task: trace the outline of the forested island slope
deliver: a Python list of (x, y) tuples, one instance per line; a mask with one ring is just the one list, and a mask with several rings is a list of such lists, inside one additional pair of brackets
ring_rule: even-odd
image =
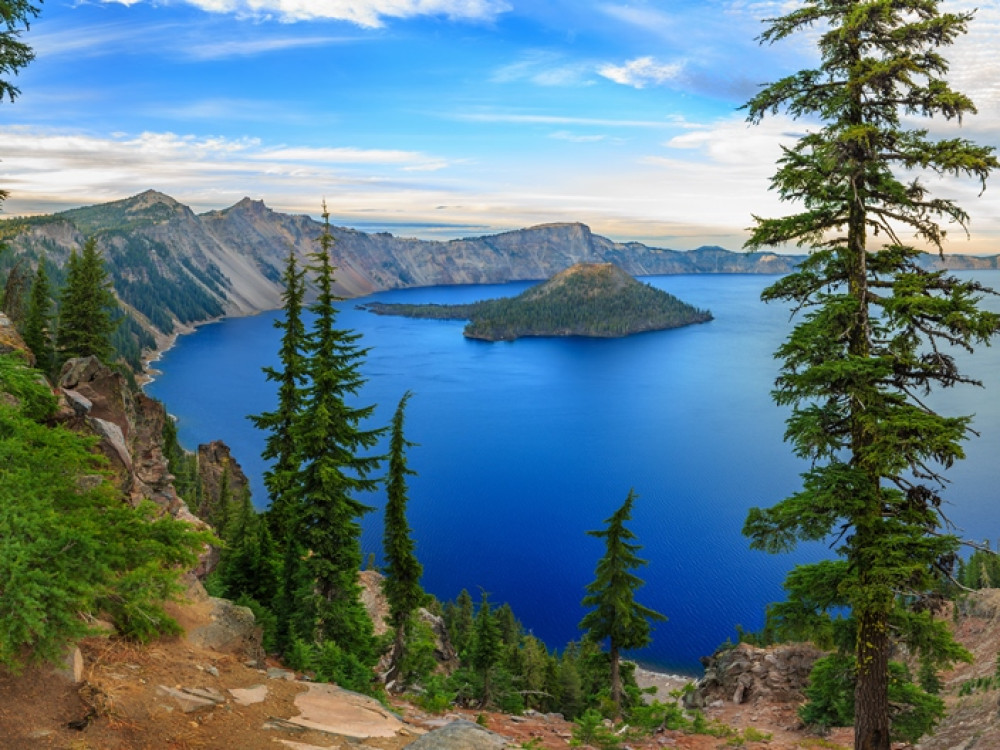
[(460, 305), (411, 305), (371, 303), (361, 307), (379, 314), (438, 319), (466, 319), (470, 321), (463, 332), (466, 337), (491, 341), (510, 340), (527, 336), (561, 336), (620, 337), (636, 333), (680, 327), (712, 320), (711, 312), (695, 308), (667, 293), (637, 281), (612, 263), (579, 263), (512, 298), (501, 298)]

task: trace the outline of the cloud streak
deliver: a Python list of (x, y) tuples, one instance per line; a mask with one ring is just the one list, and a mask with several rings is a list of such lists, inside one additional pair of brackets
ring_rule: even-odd
[(677, 80), (684, 69), (684, 65), (678, 62), (672, 63), (663, 63), (656, 60), (651, 56), (646, 56), (631, 60), (620, 66), (609, 64), (600, 67), (597, 72), (602, 76), (617, 83), (640, 89), (650, 85), (662, 85)]
[[(378, 28), (384, 26), (386, 19), (405, 19), (426, 16), (433, 16), (462, 21), (492, 21), (499, 15), (512, 9), (506, 0), (184, 0), (187, 4), (209, 13), (223, 14), (260, 19), (275, 19), (285, 22), (299, 22), (323, 20), (345, 21), (366, 28)], [(144, 0), (101, 0), (106, 3), (114, 3), (131, 6)]]

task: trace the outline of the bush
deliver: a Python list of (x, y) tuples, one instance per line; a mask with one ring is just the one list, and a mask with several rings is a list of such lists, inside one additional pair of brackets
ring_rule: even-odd
[(596, 709), (589, 709), (575, 720), (570, 745), (576, 747), (583, 745), (591, 745), (597, 747), (601, 750), (618, 750), (622, 747), (619, 739), (604, 725), (604, 717)]
[(0, 625), (0, 665), (17, 672), (27, 661), (60, 660), (68, 644), (89, 632), (86, 615), (108, 614), (122, 634), (143, 641), (178, 629), (162, 607), (165, 600), (180, 594), (179, 571), (194, 564), (203, 545), (213, 537), (160, 512), (151, 502), (132, 508), (105, 476), (106, 460), (90, 451), (95, 441), (60, 427), (49, 427), (39, 422), (51, 414), (56, 403), (43, 377), (14, 355), (0, 356), (0, 392), (13, 395), (13, 404), (0, 401)]

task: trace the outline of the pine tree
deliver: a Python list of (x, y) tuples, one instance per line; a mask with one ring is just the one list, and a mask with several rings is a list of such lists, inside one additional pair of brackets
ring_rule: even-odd
[(444, 614), (450, 641), (461, 658), (466, 659), (471, 644), (474, 625), (474, 606), (472, 598), (467, 589), (462, 589), (454, 602), (446, 605)]
[(306, 342), (306, 332), (302, 316), (304, 289), (304, 272), (298, 269), (294, 253), (290, 251), (282, 278), (284, 286), (283, 299), (283, 319), (276, 319), (273, 326), (283, 332), (279, 352), (280, 368), (263, 367), (266, 378), (278, 384), (278, 403), (275, 411), (249, 416), (254, 426), (268, 432), (262, 457), (273, 464), (264, 472), (264, 481), (270, 496), (269, 520), (279, 539), (283, 540), (294, 527), (295, 504), (294, 481), (300, 466), (294, 429), (302, 404), (306, 364), (303, 352)]
[(107, 362), (112, 353), (111, 337), (116, 326), (112, 318), (112, 313), (117, 306), (117, 302), (111, 290), (111, 283), (96, 245), (96, 240), (92, 237), (86, 241), (82, 253), (78, 255), (75, 250), (71, 253), (68, 264), (66, 282), (60, 296), (57, 347), (61, 362), (76, 357), (95, 356)]
[(482, 591), (481, 602), (475, 619), (470, 659), (472, 666), (479, 674), (482, 681), (481, 706), (485, 706), (493, 701), (493, 685), (492, 676), (493, 670), (500, 660), (502, 652), (502, 642), (499, 626), (494, 615), (491, 611), (487, 591)]
[(372, 624), (360, 600), (358, 576), (362, 561), (359, 518), (372, 509), (357, 499), (357, 494), (373, 490), (378, 482), (371, 475), (381, 462), (377, 456), (363, 456), (360, 452), (374, 446), (383, 430), (364, 430), (360, 425), (373, 411), (373, 406), (356, 407), (348, 402), (365, 382), (358, 370), (366, 352), (357, 345), (360, 334), (336, 328), (338, 297), (333, 293), (334, 269), (331, 260), (332, 236), (329, 225), (329, 214), (323, 205), (324, 230), (320, 238), (320, 250), (310, 255), (319, 296), (310, 309), (317, 316), (306, 346), (305, 370), (308, 380), (296, 426), (297, 456), (301, 467), (296, 478), (300, 500), (300, 537), (309, 554), (305, 564), (314, 586), (312, 604), (316, 619), (314, 636), (317, 641), (332, 640), (348, 655), (366, 663), (374, 663)]
[(48, 375), (52, 373), (54, 352), (51, 328), (52, 308), (51, 291), (45, 266), (45, 262), (43, 258), (38, 264), (30, 295), (27, 313), (25, 318), (23, 336), (25, 342), (35, 355), (37, 368)]
[(386, 561), (384, 589), (390, 609), (389, 623), (395, 632), (388, 683), (396, 679), (399, 665), (404, 657), (407, 627), (413, 613), (427, 598), (420, 584), (422, 566), (416, 558), (411, 532), (406, 516), (407, 492), (406, 476), (415, 473), (407, 467), (405, 449), (413, 444), (405, 439), (403, 432), (405, 409), (411, 394), (407, 391), (401, 398), (391, 422), (389, 458), (383, 544)]
[[(969, 417), (941, 417), (921, 399), (931, 387), (973, 382), (959, 372), (950, 350), (987, 342), (998, 328), (997, 316), (980, 310), (981, 285), (920, 268), (917, 249), (902, 240), (903, 231), (943, 253), (942, 219), (966, 228), (968, 214), (951, 200), (932, 197), (919, 177), (922, 171), (985, 179), (998, 163), (991, 150), (962, 139), (932, 140), (926, 130), (906, 128), (902, 116), (935, 116), (958, 120), (975, 110), (971, 100), (951, 88), (946, 79), (948, 64), (938, 50), (966, 31), (972, 13), (941, 13), (939, 0), (807, 0), (786, 15), (769, 20), (761, 41), (769, 44), (817, 27), (820, 64), (768, 85), (746, 105), (752, 122), (782, 110), (794, 117), (817, 117), (821, 123), (785, 150), (771, 184), (783, 200), (801, 203), (801, 212), (777, 219), (756, 218), (748, 249), (797, 243), (812, 250), (806, 261), (763, 293), (764, 300), (785, 300), (805, 315), (777, 354), (784, 361), (774, 394), (777, 404), (793, 407), (786, 434), (797, 455), (811, 462), (800, 491), (767, 510), (751, 509), (744, 529), (754, 548), (783, 552), (800, 540), (833, 539), (846, 563), (816, 596), (817, 601), (845, 601), (855, 621), (855, 747), (859, 750), (887, 750), (890, 746), (890, 633), (917, 637), (901, 606), (902, 600), (925, 602), (939, 575), (951, 568), (956, 545), (940, 512), (941, 471), (963, 456), (961, 444), (969, 430)], [(869, 247), (869, 236), (881, 238), (877, 247)]]
[(637, 536), (624, 526), (630, 519), (636, 495), (631, 489), (625, 502), (612, 516), (605, 520), (605, 530), (587, 531), (589, 535), (605, 540), (606, 552), (597, 564), (595, 580), (586, 587), (587, 593), (582, 602), (585, 607), (595, 607), (580, 621), (580, 628), (587, 631), (587, 638), (598, 643), (608, 639), (611, 670), (611, 698), (615, 706), (616, 719), (621, 713), (623, 691), (620, 664), (621, 650), (645, 647), (651, 642), (650, 621), (665, 621), (665, 616), (635, 601), (635, 592), (644, 582), (631, 571), (648, 563), (637, 556), (641, 546), (632, 541)]
[[(275, 321), (274, 326), (283, 332), (279, 352), (280, 368), (263, 368), (267, 379), (278, 383), (278, 404), (276, 410), (249, 417), (256, 427), (268, 432), (262, 457), (272, 463), (263, 475), (270, 499), (267, 520), (281, 549), (281, 581), (273, 604), (277, 621), (276, 644), (283, 653), (291, 645), (293, 634), (292, 620), (303, 621), (304, 606), (301, 600), (304, 550), (298, 537), (300, 525), (296, 478), (301, 467), (295, 430), (302, 405), (306, 363), (304, 357), (306, 331), (302, 317), (305, 289), (304, 272), (298, 269), (294, 253), (290, 251), (283, 276), (283, 318)], [(308, 633), (298, 633), (300, 638)]]
[[(27, 0), (8, 0), (0, 6), (0, 74), (15, 74), (34, 59), (34, 53), (30, 46), (20, 40), (22, 25), (26, 31), (29, 27), (29, 21), (38, 15), (40, 9)], [(5, 95), (12, 103), (21, 91), (7, 80), (0, 79), (0, 102)], [(0, 191), (0, 200), (6, 197), (6, 191)]]

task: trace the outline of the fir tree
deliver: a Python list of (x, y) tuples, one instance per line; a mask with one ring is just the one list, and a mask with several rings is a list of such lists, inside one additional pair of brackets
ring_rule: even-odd
[[(769, 20), (761, 41), (771, 43), (818, 26), (819, 65), (768, 85), (746, 105), (752, 123), (782, 109), (794, 117), (817, 117), (821, 123), (785, 150), (771, 184), (783, 200), (801, 203), (801, 212), (777, 219), (756, 218), (748, 249), (796, 243), (812, 249), (806, 261), (763, 293), (765, 300), (785, 300), (805, 315), (777, 354), (784, 361), (773, 398), (793, 408), (786, 435), (797, 455), (811, 462), (800, 491), (767, 510), (751, 509), (744, 529), (755, 548), (783, 552), (800, 540), (834, 539), (846, 563), (814, 596), (820, 602), (845, 598), (854, 618), (856, 750), (887, 750), (890, 746), (890, 639), (893, 632), (926, 644), (917, 621), (903, 619), (902, 600), (922, 602), (954, 560), (956, 538), (942, 531), (940, 471), (964, 456), (961, 444), (969, 429), (969, 418), (940, 416), (922, 398), (931, 387), (972, 382), (958, 371), (951, 351), (987, 342), (997, 329), (997, 316), (980, 310), (981, 285), (920, 268), (917, 250), (901, 238), (903, 230), (943, 253), (942, 219), (965, 228), (968, 214), (951, 200), (932, 197), (920, 177), (923, 170), (984, 180), (998, 164), (991, 149), (960, 139), (933, 140), (925, 130), (905, 128), (902, 116), (939, 116), (958, 120), (975, 110), (970, 99), (948, 86), (947, 63), (938, 50), (966, 31), (972, 13), (941, 13), (939, 0), (807, 0), (786, 15)], [(869, 247), (869, 237), (880, 237), (878, 246)]]
[(472, 598), (467, 589), (462, 589), (454, 602), (446, 605), (444, 614), (450, 641), (461, 658), (466, 658), (471, 644), (474, 625), (474, 606)]
[(294, 530), (295, 502), (294, 479), (300, 466), (294, 429), (302, 404), (306, 362), (303, 353), (306, 342), (306, 332), (302, 317), (304, 291), (304, 272), (298, 269), (294, 253), (290, 251), (283, 276), (283, 319), (275, 319), (274, 326), (282, 332), (279, 354), (280, 368), (263, 367), (266, 378), (278, 384), (278, 404), (275, 411), (249, 416), (254, 426), (268, 432), (262, 457), (273, 464), (264, 472), (264, 481), (270, 497), (269, 521), (280, 539), (284, 540), (290, 530)]
[(389, 458), (383, 544), (386, 561), (384, 589), (390, 609), (389, 623), (395, 632), (388, 683), (398, 677), (398, 667), (404, 657), (407, 627), (413, 613), (427, 598), (420, 584), (422, 566), (416, 557), (410, 528), (406, 517), (407, 493), (406, 475), (415, 473), (407, 467), (405, 449), (413, 444), (405, 439), (403, 432), (405, 407), (411, 395), (408, 391), (400, 400), (391, 423)]
[(111, 283), (94, 239), (90, 238), (85, 243), (82, 253), (78, 255), (75, 250), (71, 253), (68, 264), (66, 282), (60, 295), (59, 318), (57, 337), (57, 347), (61, 362), (76, 357), (95, 356), (106, 362), (112, 353), (111, 337), (115, 327), (111, 314), (118, 305), (111, 289)]
[(586, 587), (587, 593), (582, 602), (585, 607), (595, 607), (583, 617), (580, 628), (586, 630), (588, 639), (598, 643), (606, 639), (609, 643), (611, 692), (617, 718), (621, 713), (623, 693), (620, 662), (621, 650), (641, 648), (651, 643), (650, 621), (665, 621), (665, 616), (635, 601), (635, 592), (644, 582), (631, 571), (648, 563), (636, 556), (641, 547), (633, 541), (636, 535), (624, 526), (630, 519), (636, 495), (631, 489), (624, 503), (605, 523), (605, 529), (586, 532), (590, 535), (605, 540), (606, 552), (597, 565), (595, 580)]
[(306, 561), (309, 577), (314, 583), (312, 606), (316, 618), (314, 635), (317, 641), (332, 640), (348, 655), (367, 663), (374, 662), (372, 624), (360, 600), (358, 576), (362, 561), (359, 518), (372, 509), (357, 499), (357, 494), (373, 490), (378, 482), (370, 475), (379, 467), (379, 457), (361, 455), (361, 451), (375, 445), (382, 430), (365, 430), (359, 425), (372, 414), (373, 406), (354, 407), (348, 400), (357, 394), (364, 381), (358, 369), (366, 352), (357, 345), (359, 334), (336, 327), (338, 297), (333, 293), (334, 269), (330, 258), (333, 240), (329, 225), (329, 215), (324, 204), (323, 215), (325, 223), (319, 250), (311, 255), (318, 296), (311, 308), (316, 317), (313, 330), (308, 334), (305, 369), (308, 380), (296, 429), (297, 455), (301, 467), (296, 476), (301, 507), (300, 536), (310, 554)]
[[(298, 269), (294, 253), (290, 251), (283, 276), (283, 319), (276, 320), (274, 324), (282, 333), (279, 355), (280, 368), (263, 368), (267, 379), (278, 383), (278, 404), (276, 410), (249, 417), (256, 427), (268, 432), (262, 458), (272, 462), (264, 474), (264, 482), (269, 494), (270, 507), (266, 517), (283, 552), (281, 566), (281, 582), (273, 605), (277, 621), (276, 644), (283, 653), (291, 644), (293, 632), (292, 619), (303, 622), (304, 605), (301, 601), (304, 551), (298, 537), (300, 525), (296, 478), (301, 467), (295, 430), (302, 404), (306, 365), (304, 355), (306, 332), (302, 316), (304, 293), (304, 272)], [(299, 638), (310, 634), (300, 632)]]
[(35, 355), (37, 368), (48, 375), (52, 373), (54, 352), (51, 328), (52, 308), (51, 291), (45, 267), (45, 262), (43, 258), (38, 264), (30, 295), (27, 313), (25, 318), (23, 335), (25, 342)]
[(487, 706), (493, 699), (493, 685), (492, 676), (493, 670), (500, 660), (502, 649), (502, 643), (500, 630), (489, 604), (487, 592), (482, 591), (481, 603), (475, 619), (470, 659), (473, 668), (479, 673), (482, 683), (481, 706)]

